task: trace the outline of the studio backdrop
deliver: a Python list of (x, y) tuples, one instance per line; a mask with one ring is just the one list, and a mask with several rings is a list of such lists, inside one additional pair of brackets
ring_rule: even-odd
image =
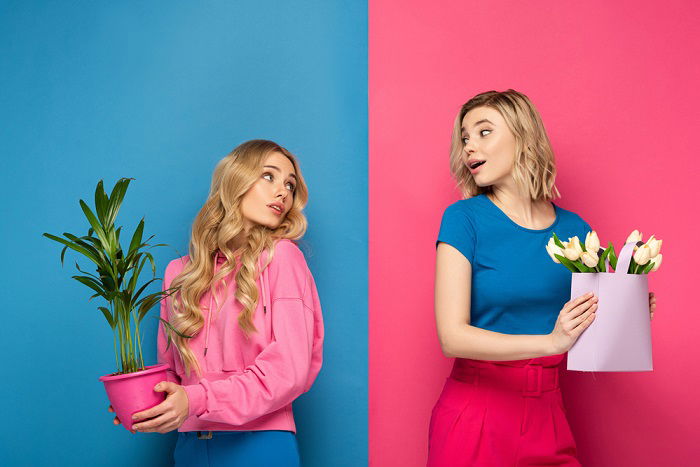
[[(95, 186), (101, 178), (109, 190), (120, 177), (133, 177), (117, 222), (126, 226), (121, 239), (130, 237), (139, 220), (145, 216), (145, 235), (170, 246), (153, 249), (160, 278), (169, 261), (186, 253), (192, 221), (205, 200), (215, 164), (242, 141), (255, 138), (273, 139), (297, 155), (311, 194), (306, 212), (310, 225), (301, 245), (317, 284), (324, 315), (326, 335), (323, 369), (311, 390), (294, 404), (302, 462), (310, 466), (354, 466), (367, 464), (367, 61), (366, 6), (363, 2), (198, 2), (1, 2), (0, 9), (0, 138), (2, 142), (2, 299), (5, 318), (2, 339), (4, 381), (0, 388), (3, 412), (0, 457), (1, 465), (171, 465), (175, 434), (132, 433), (113, 425), (104, 389), (97, 377), (115, 371), (112, 332), (86, 287), (73, 280), (77, 255), (67, 252), (65, 267), (59, 266), (60, 245), (41, 236), (43, 232), (87, 234), (87, 223), (78, 204), (80, 197), (92, 206)], [(155, 363), (157, 307), (143, 320), (145, 361)]]
[(554, 149), (558, 173), (556, 183), (562, 197), (554, 202), (581, 215), (601, 237), (614, 242), (617, 253), (633, 228), (664, 240), (664, 265), (649, 277), (649, 289), (657, 294), (657, 309), (652, 325), (654, 372), (645, 373), (565, 373), (562, 392), (582, 464), (597, 467), (684, 465), (700, 456), (700, 447), (695, 438), (700, 429), (700, 401), (694, 393), (700, 382), (698, 317), (693, 294), (697, 275), (690, 245), (697, 226), (699, 160), (697, 146), (700, 68), (696, 65), (700, 39), (696, 31), (697, 2), (673, 0), (664, 3), (632, 1), (605, 2), (517, 1), (485, 2), (454, 0), (432, 3), (420, 1), (369, 0), (370, 193), (370, 463), (375, 466), (425, 466), (429, 417), (453, 361), (442, 356), (434, 324), (433, 291), (436, 240), (444, 207), (460, 198), (449, 172), (449, 153), (452, 125), (461, 105), (479, 92), (512, 88), (528, 95), (540, 112)]

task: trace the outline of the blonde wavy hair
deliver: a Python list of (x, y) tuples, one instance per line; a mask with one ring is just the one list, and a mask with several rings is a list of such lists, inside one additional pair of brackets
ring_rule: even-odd
[[(225, 278), (240, 264), (240, 268), (235, 276), (235, 298), (244, 306), (238, 318), (239, 326), (246, 335), (257, 331), (252, 320), (259, 296), (256, 280), (261, 271), (258, 267), (258, 261), (263, 250), (269, 250), (268, 264), (272, 258), (275, 242), (284, 238), (296, 240), (302, 237), (307, 227), (307, 220), (302, 211), (308, 200), (308, 192), (296, 159), (289, 151), (274, 142), (266, 140), (252, 140), (243, 143), (218, 162), (213, 173), (209, 195), (193, 222), (189, 247), (189, 261), (180, 273), (171, 282), (170, 287), (174, 288), (169, 319), (174, 328), (188, 336), (198, 335), (204, 324), (204, 316), (200, 306), (200, 300), (207, 291), (215, 292), (219, 283), (223, 278), (224, 290), (228, 290)], [(242, 198), (261, 176), (266, 158), (271, 152), (279, 152), (290, 160), (295, 169), (297, 181), (292, 206), (279, 226), (273, 230), (266, 226), (256, 224), (247, 231), (243, 245), (234, 251), (230, 245), (233, 239), (244, 233), (244, 220), (240, 209)], [(172, 333), (173, 342), (184, 364), (188, 378), (192, 367), (201, 376), (201, 369), (196, 357), (189, 347), (187, 339)], [(217, 249), (227, 258), (220, 270), (214, 275)]]
[(463, 104), (454, 122), (451, 145), (450, 160), (450, 168), (460, 190), (465, 198), (492, 192), (492, 186), (482, 187), (478, 186), (466, 164), (462, 131), (462, 121), (467, 113), (476, 107), (489, 107), (498, 111), (504, 119), (515, 138), (516, 149), (513, 173), (513, 177), (518, 187), (525, 193), (529, 193), (531, 199), (548, 201), (562, 197), (555, 185), (556, 169), (554, 154), (539, 113), (527, 96), (512, 89), (501, 92), (491, 91), (478, 94)]

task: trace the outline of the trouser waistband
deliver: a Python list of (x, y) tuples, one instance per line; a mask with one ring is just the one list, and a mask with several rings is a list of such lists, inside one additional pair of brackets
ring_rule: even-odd
[(523, 367), (514, 367), (494, 364), (479, 366), (474, 366), (463, 364), (454, 366), (449, 378), (479, 386), (493, 386), (505, 390), (520, 392), (526, 397), (539, 397), (542, 393), (559, 389), (559, 367), (544, 367), (540, 364), (528, 364)]

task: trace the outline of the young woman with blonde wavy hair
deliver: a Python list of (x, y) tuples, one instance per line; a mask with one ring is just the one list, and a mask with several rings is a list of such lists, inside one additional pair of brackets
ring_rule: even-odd
[(296, 159), (289, 151), (270, 140), (253, 140), (241, 144), (219, 162), (214, 171), (208, 198), (194, 220), (188, 255), (171, 261), (165, 270), (164, 289), (173, 288), (176, 292), (161, 302), (161, 316), (190, 339), (175, 335), (169, 348), (162, 324), (158, 333), (158, 361), (170, 364), (168, 380), (158, 384), (154, 390), (167, 392), (166, 400), (154, 408), (135, 414), (134, 431), (163, 433), (178, 429), (179, 433), (174, 453), (175, 465), (198, 465), (295, 466), (300, 464), (295, 434), (296, 430), (291, 403), (310, 388), (320, 369), (322, 360), (323, 322), (315, 283), (301, 251), (294, 242), (306, 231), (306, 219), (302, 211), (307, 201), (308, 193)]
[(576, 446), (566, 416), (559, 384), (559, 372), (566, 353), (595, 318), (597, 297), (591, 294), (570, 299), (570, 271), (552, 261), (544, 248), (554, 232), (561, 238), (585, 237), (591, 226), (577, 214), (553, 203), (560, 194), (555, 186), (556, 167), (553, 152), (538, 111), (525, 95), (512, 89), (502, 92), (490, 91), (476, 95), (462, 106), (454, 122), (450, 163), (452, 173), (465, 199), (456, 202), (445, 209), (436, 243), (435, 312), (439, 340), (445, 356), (455, 358), (453, 369), (432, 412), (429, 429), (429, 467), (577, 465)]

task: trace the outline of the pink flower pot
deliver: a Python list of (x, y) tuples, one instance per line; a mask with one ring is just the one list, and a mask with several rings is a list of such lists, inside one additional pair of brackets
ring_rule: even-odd
[(110, 402), (123, 426), (129, 431), (132, 427), (132, 414), (154, 407), (165, 400), (166, 392), (157, 392), (153, 389), (160, 381), (167, 381), (168, 364), (158, 364), (151, 366), (147, 366), (145, 370), (126, 374), (101, 376), (98, 380), (103, 382)]

